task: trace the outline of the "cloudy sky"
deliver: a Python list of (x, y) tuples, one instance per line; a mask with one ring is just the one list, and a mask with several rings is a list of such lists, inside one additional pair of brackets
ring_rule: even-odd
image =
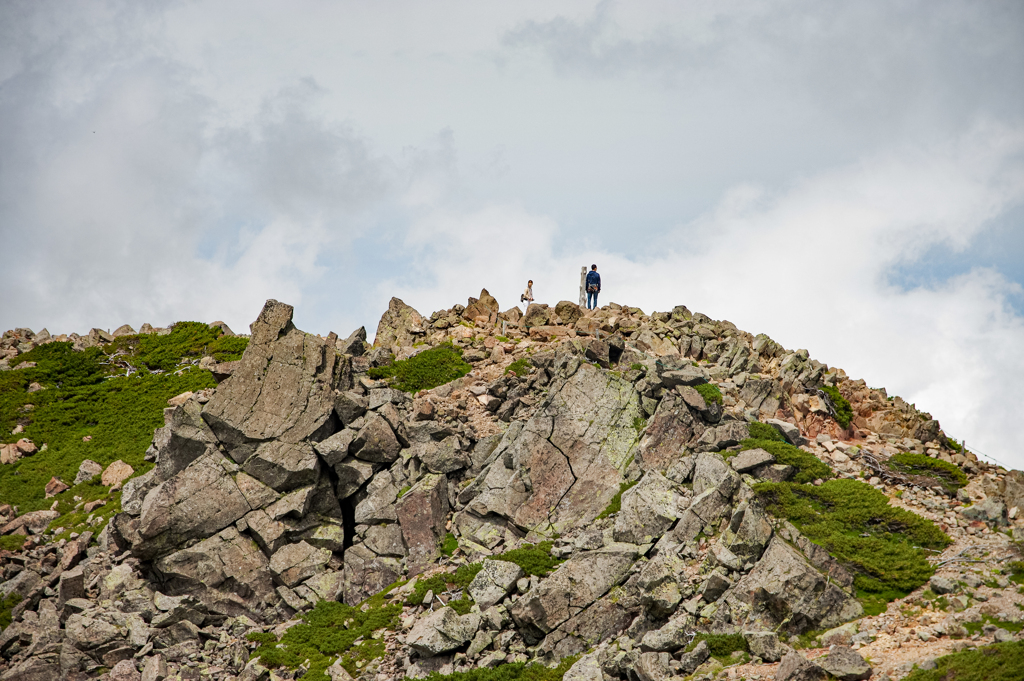
[(605, 279), (602, 299), (659, 311), (680, 304), (772, 338), (930, 410), (949, 434), (1006, 464), (1024, 469), (1024, 4), (1016, 0), (977, 3), (940, 1), (545, 2), (46, 2), (7, 0), (0, 5), (0, 242), (4, 247), (0, 327), (46, 327), (54, 333), (181, 320), (223, 320), (243, 332), (269, 297), (294, 304), (300, 329), (345, 334), (363, 324), (371, 333), (392, 294), (428, 314), (487, 288), (507, 308), (530, 277), (539, 302), (575, 299), (580, 266), (596, 262)]

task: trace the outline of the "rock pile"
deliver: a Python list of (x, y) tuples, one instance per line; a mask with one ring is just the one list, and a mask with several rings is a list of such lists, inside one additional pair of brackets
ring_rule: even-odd
[[(742, 448), (757, 423), (842, 478), (864, 479), (895, 503), (940, 525), (956, 541), (1001, 542), (999, 530), (1019, 531), (1024, 477), (994, 468), (953, 447), (932, 417), (813, 359), (680, 306), (654, 315), (614, 304), (589, 312), (569, 302), (503, 311), (485, 289), (477, 299), (426, 316), (393, 298), (370, 347), (361, 328), (345, 339), (312, 335), (294, 328), (291, 306), (269, 300), (254, 324), (245, 354), (218, 388), (173, 400), (146, 456), (155, 467), (122, 483), (121, 509), (96, 539), (86, 535), (5, 555), (0, 595), (20, 597), (0, 641), (6, 668), (0, 679), (90, 678), (105, 668), (126, 678), (268, 678), (245, 634), (285, 631), (321, 600), (357, 605), (390, 588), (383, 601), (402, 605), (401, 625), (374, 632), (384, 652), (356, 667), (331, 666), (330, 678), (392, 679), (530, 661), (552, 665), (578, 655), (566, 678), (660, 681), (674, 676), (714, 677), (724, 664), (712, 654), (717, 636), (740, 645), (731, 663), (766, 669), (780, 679), (869, 677), (871, 669), (857, 650), (902, 630), (883, 614), (865, 617), (851, 570), (765, 508), (752, 487), (759, 482), (792, 480), (799, 470), (764, 448)], [(449, 383), (409, 395), (369, 376), (370, 369), (448, 343), (460, 349), (473, 372)], [(973, 477), (953, 498), (935, 480), (903, 474), (884, 463), (901, 452), (946, 462)], [(963, 595), (963, 613), (986, 596), (976, 586), (968, 599), (955, 579), (936, 577), (929, 593)], [(416, 590), (461, 566), (477, 570), (458, 590)], [(833, 648), (814, 657), (792, 650), (802, 634), (822, 629)], [(524, 549), (546, 552), (553, 569), (539, 571), (509, 557)], [(43, 537), (52, 517), (9, 512), (7, 526), (20, 521)], [(850, 405), (853, 420), (844, 427), (826, 387), (835, 387)]]

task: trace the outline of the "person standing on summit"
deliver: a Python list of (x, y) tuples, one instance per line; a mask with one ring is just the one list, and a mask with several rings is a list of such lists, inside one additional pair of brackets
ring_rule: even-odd
[(601, 278), (597, 270), (597, 265), (593, 264), (590, 272), (588, 272), (586, 277), (587, 309), (596, 309), (598, 296), (601, 289)]

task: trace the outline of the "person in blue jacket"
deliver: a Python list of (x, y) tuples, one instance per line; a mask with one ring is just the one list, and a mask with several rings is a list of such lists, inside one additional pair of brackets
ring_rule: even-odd
[(597, 265), (593, 264), (590, 272), (588, 272), (586, 277), (587, 309), (596, 309), (598, 296), (601, 289), (601, 278), (597, 270)]

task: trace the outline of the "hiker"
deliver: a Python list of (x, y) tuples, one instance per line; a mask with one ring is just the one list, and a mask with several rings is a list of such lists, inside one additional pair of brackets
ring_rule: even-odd
[(521, 296), (521, 303), (525, 302), (528, 304), (534, 301), (532, 290), (533, 281), (529, 280), (526, 288)]
[(601, 278), (597, 270), (597, 264), (592, 264), (591, 270), (586, 277), (587, 305), (587, 309), (596, 309), (598, 295), (601, 289)]

